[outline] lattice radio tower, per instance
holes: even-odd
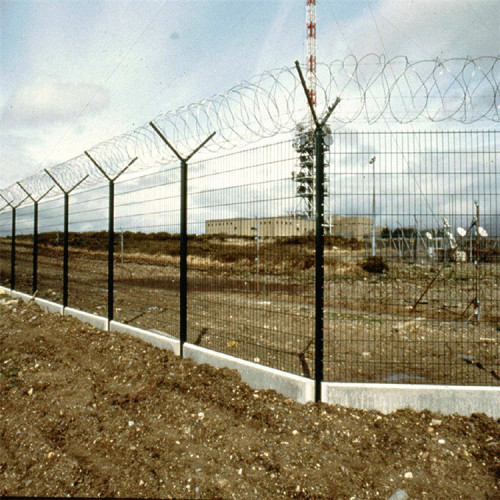
[[[311,114],[308,122],[297,124],[294,147],[299,155],[296,168],[292,173],[292,180],[296,183],[297,205],[294,214],[299,218],[313,219],[315,215],[315,155],[314,122]],[[306,0],[305,58],[306,80],[312,105],[317,106],[317,84],[316,67],[317,63],[316,52],[317,47],[316,30],[316,0]],[[325,197],[329,196],[326,184],[325,186]],[[325,167],[327,167],[328,155],[325,155]]]
[[[315,106],[317,97],[316,90],[317,85],[316,68],[316,51],[317,47],[316,30],[316,0],[306,0],[306,73],[310,97],[313,105]],[[312,125],[312,117],[311,119],[311,127]]]

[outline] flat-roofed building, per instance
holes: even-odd
[[[248,218],[213,219],[205,221],[205,234],[222,234],[230,236],[256,236],[258,231],[260,237],[286,237],[315,235],[315,221],[310,219],[287,216],[279,216],[278,217]],[[325,218],[325,232],[333,235],[342,236],[346,238],[355,238],[361,240],[366,236],[371,234],[373,219],[368,217],[332,215]]]
[[[290,216],[284,216],[280,217],[250,218],[239,218],[225,219],[207,220],[205,224],[205,230],[206,234],[221,234],[237,236],[254,236],[258,233],[261,237],[270,237],[304,235],[314,234],[314,221],[306,219],[295,218]]]
[[[353,238],[361,240],[367,235],[371,235],[373,226],[373,218],[360,216],[347,216],[349,217],[331,215],[326,221],[327,225],[330,220],[330,234],[347,238]]]

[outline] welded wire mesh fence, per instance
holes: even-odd
[[[328,381],[394,382],[496,385],[500,383],[499,333],[500,321],[499,132],[335,132],[328,157],[325,235],[324,379]],[[315,376],[315,220],[303,212],[304,186],[292,174],[300,160],[295,141],[287,140],[188,163],[187,342],[307,377]],[[115,185],[114,320],[180,338],[180,208],[181,166],[170,164],[161,171],[120,178]],[[69,208],[69,306],[106,317],[109,305],[107,237],[109,193],[106,185],[71,192]],[[63,202],[60,197],[39,202],[38,296],[62,302]],[[30,293],[33,277],[33,204],[29,200],[16,210],[16,289]],[[0,211],[0,281],[5,287],[11,284],[12,209]]]
[[[189,297],[189,341],[193,343],[294,373],[303,373],[304,356],[314,356],[314,347],[308,343],[314,328],[314,267],[313,238],[307,239],[305,232],[296,226],[302,222],[292,216],[297,203],[294,183],[289,179],[297,157],[290,140],[196,163],[191,166],[189,201],[189,233],[204,234],[204,240],[192,239],[188,248],[191,260],[189,267],[190,290]],[[312,363],[305,373],[311,375]]]
[[[41,298],[54,301],[61,303],[63,296],[62,275],[63,277],[63,224],[64,216],[62,199],[52,199],[40,203],[39,210],[39,228],[38,263],[38,282],[37,295]]]
[[[33,208],[29,205],[25,205],[16,209],[16,227],[19,227],[16,243],[16,251],[15,255],[16,261],[16,278],[15,283],[17,289],[23,292],[30,293],[31,289],[32,261],[32,254],[31,250],[33,242],[33,235],[28,228],[33,219]]]
[[[497,384],[500,379],[498,338],[500,325],[499,209],[498,132],[470,131],[469,132],[339,133],[334,135],[330,170],[332,233],[355,237],[364,244],[357,250],[327,249],[327,304],[326,308],[327,376],[330,380],[464,384]]]
[[[10,241],[5,236],[6,235],[11,234],[11,218],[10,209],[4,208],[0,213],[0,236],[3,236],[0,240],[0,284],[7,287],[10,287],[10,250],[11,252]]]
[[[116,320],[125,323],[173,336],[179,339],[179,266],[180,256],[179,237],[180,211],[179,206],[180,192],[180,166],[171,166],[163,171],[135,178],[131,181],[118,182],[115,209],[116,213],[115,226],[118,231],[116,241],[117,264],[115,278],[116,300]]]

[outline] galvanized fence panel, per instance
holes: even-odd
[[[498,385],[500,378],[498,331],[500,324],[500,262],[498,248],[499,222],[499,134],[493,131],[437,132],[376,133],[343,132],[334,134],[330,170],[332,233],[352,239],[352,247],[333,245],[327,248],[326,357],[326,379],[332,381]]]
[[[107,238],[107,215],[108,193],[107,186],[100,186],[82,191],[76,191],[70,194],[69,201],[69,269],[68,292],[68,306],[102,316],[106,316],[107,290],[106,246]]]
[[[191,164],[189,170],[188,231],[194,236],[189,240],[188,319],[188,341],[207,348],[301,375],[313,376],[314,372],[314,236],[305,237],[304,224],[293,216],[297,201],[291,173],[297,159],[291,141],[284,141]],[[312,225],[307,232],[313,234]]]
[[[170,165],[162,171],[119,180],[116,185],[115,214],[115,319],[121,322],[179,338],[179,283],[180,167]]]
[[[16,289],[25,293],[32,293],[33,250],[33,208],[32,203],[16,208],[16,250],[15,268],[16,278]]]
[[[11,209],[7,207],[0,212],[0,285],[10,288],[10,276],[11,254],[11,242],[10,238],[11,232]]]
[[[64,211],[63,201],[60,197],[55,199],[43,200],[39,205],[39,233],[38,256],[38,297],[57,302],[62,304],[63,284],[63,233]]]

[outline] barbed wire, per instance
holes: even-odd
[[[406,125],[422,119],[432,122],[451,121],[470,125],[480,120],[499,123],[500,119],[500,56],[423,60],[411,62],[403,56],[388,59],[382,55],[370,54],[358,59],[353,55],[327,64],[319,64],[317,70],[317,113],[321,114],[338,95],[342,100],[329,122],[333,130],[348,124],[373,124],[382,119]],[[293,131],[297,124],[308,120],[308,111],[300,81],[294,66],[268,71],[208,99],[157,116],[152,120],[182,155],[190,152],[214,130],[216,135],[205,148],[208,152],[238,148],[265,138]],[[131,169],[135,171],[165,165],[177,159],[148,124],[94,146],[89,152],[109,176],[115,176],[132,158],[139,157]],[[88,175],[80,187],[87,187],[105,181],[104,177],[82,151],[82,155],[48,169],[63,187],[70,189]],[[20,182],[24,188],[36,198],[53,186],[53,182],[43,169]],[[25,192],[15,184],[1,191],[3,196],[14,204],[25,198]],[[57,190],[52,190],[51,195],[57,195]]]

